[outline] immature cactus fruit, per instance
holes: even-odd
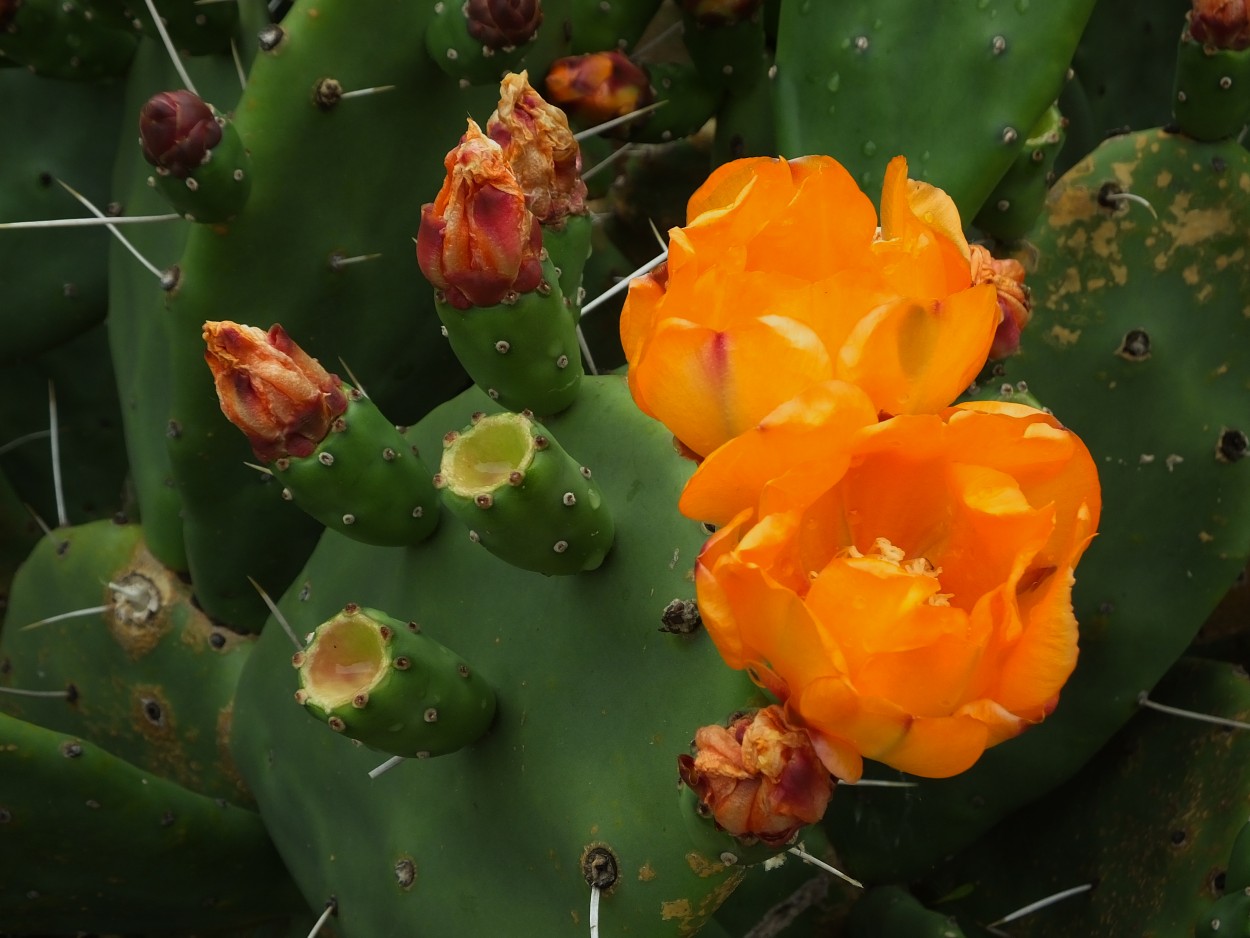
[[[802,827],[820,821],[833,792],[833,783],[805,730],[789,725],[781,707],[775,705],[735,717],[727,727],[716,725],[700,727],[694,738],[695,755],[678,756],[680,778],[698,797],[699,813],[712,819],[719,828],[739,838],[756,840],[776,849],[788,842]]]
[[[503,413],[487,416],[479,414],[465,431],[447,434],[441,468],[434,482],[442,488],[445,503],[470,529],[470,537],[512,566],[550,575],[571,574],[598,568],[611,548],[615,528],[604,499],[588,468],[577,464],[530,414]]]
[[[299,669],[300,686],[295,700],[333,729],[376,749],[396,755],[421,758],[451,753],[475,741],[485,733],[494,717],[496,702],[494,690],[454,652],[422,633],[416,623],[403,623],[379,611],[349,604],[339,613],[318,627],[306,648],[294,656],[291,663]]]
[[[542,0],[449,0],[435,5],[435,12],[426,33],[426,48],[432,58],[447,75],[467,83],[488,83],[497,80],[501,74],[519,62],[538,33],[543,17]]]
[[[439,523],[439,503],[429,473],[405,439],[366,396],[327,372],[291,340],[279,324],[268,331],[229,322],[208,322],[204,327],[208,363],[213,371],[223,412],[247,435],[258,458],[272,463],[274,474],[299,506],[326,525],[356,540],[376,545],[411,545],[425,539]]]
[[[144,158],[157,169],[152,182],[178,211],[197,221],[214,222],[227,220],[241,209],[250,191],[250,168],[247,154],[235,129],[205,101],[190,90],[156,93],[141,109],[139,123],[140,141]]]

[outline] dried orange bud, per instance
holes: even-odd
[[[347,404],[338,376],[328,373],[317,361],[306,354],[277,323],[267,333],[259,328],[225,321],[204,323],[203,336],[207,346],[205,358],[212,371],[221,407],[227,418],[246,434],[258,459],[269,463],[283,456],[309,456],[330,430],[333,420],[345,411]]]
[[[1250,12],[1247,8],[1246,0],[1193,0],[1193,9],[1189,15],[1188,30],[1193,39],[1213,49],[1242,50],[1250,46]]]
[[[611,51],[562,58],[553,62],[546,76],[546,87],[549,98],[577,120],[589,124],[600,123],[632,112],[651,103],[654,96],[646,72],[621,52]]]
[[[444,162],[448,175],[434,202],[423,206],[416,251],[420,268],[429,281],[446,295],[447,302],[458,309],[499,304],[511,293],[526,293],[536,288],[542,280],[541,257],[541,230],[537,220],[526,206],[525,196],[500,146],[485,135],[472,119],[458,146],[449,152]]]
[[[1026,274],[1023,264],[1013,259],[995,259],[983,245],[970,245],[971,255],[971,271],[973,284],[990,284],[995,287],[1002,318],[999,323],[988,357],[995,360],[1009,357],[1018,351],[1022,331],[1031,319],[1031,292],[1024,282]]]
[[[778,847],[790,840],[799,829],[822,819],[833,790],[832,779],[820,760],[806,732],[787,723],[782,708],[774,705],[734,719],[727,728],[717,725],[701,727],[695,735],[695,756],[679,755],[679,771],[683,782],[691,788],[719,827],[736,837],[753,838]]]
[[[500,102],[487,124],[487,135],[502,148],[523,191],[530,211],[544,224],[560,223],[568,214],[585,213],[586,186],[581,178],[581,153],[564,112],[545,101],[529,83],[527,72],[518,73],[510,73],[502,80]]]

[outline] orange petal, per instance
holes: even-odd
[[[785,489],[792,505],[809,501],[836,481],[846,463],[850,437],[859,428],[876,422],[876,409],[859,388],[842,382],[827,382],[813,386],[778,407],[753,428],[737,436],[709,454],[684,489],[679,506],[686,516],[720,525],[745,508],[756,506],[766,484],[771,482]]]
[[[841,350],[838,362],[838,377],[862,386],[882,411],[892,414],[935,412],[947,405],[970,384],[984,363],[998,323],[1000,313],[993,288],[980,285],[927,305],[903,298],[873,310],[856,325]]]
[[[664,320],[653,334],[646,357],[634,368],[633,386],[644,409],[658,417],[687,447],[704,456],[731,438],[755,425],[776,407],[810,385],[830,379],[832,364],[817,336],[800,322],[780,316],[764,316],[720,331],[683,320]]]

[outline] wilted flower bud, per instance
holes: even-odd
[[[1250,47],[1250,12],[1247,8],[1246,0],[1193,0],[1193,7],[1188,20],[1188,30],[1193,39],[1213,49],[1242,50]]]
[[[501,83],[501,97],[496,110],[487,123],[487,133],[502,149],[525,195],[529,210],[544,224],[560,223],[567,215],[585,213],[586,186],[581,178],[581,160],[580,149],[563,111],[546,102],[529,83],[527,73],[508,73]]]
[[[148,100],[141,110],[139,122],[140,138],[143,155],[148,162],[178,178],[185,178],[204,162],[208,154],[221,140],[222,129],[211,107],[195,94],[186,90],[158,93]]]
[[[631,112],[650,104],[654,96],[646,72],[621,52],[611,51],[561,58],[552,63],[545,81],[549,99],[579,120],[588,124],[600,123]]]
[[[470,119],[467,132],[444,160],[448,175],[434,202],[424,205],[417,240],[417,259],[423,273],[436,288],[445,292],[447,302],[458,309],[498,304],[511,292],[526,293],[536,288],[542,280],[541,256],[542,236],[538,221],[526,206],[525,195],[499,145],[483,134],[479,126]]]
[[[712,26],[732,24],[748,18],[762,6],[763,0],[682,0],[681,4],[684,11],[692,15],[700,24]]]
[[[695,756],[679,755],[679,771],[683,782],[693,790],[720,828],[737,837],[752,837],[776,847],[785,844],[799,829],[822,819],[833,790],[832,779],[817,755],[806,732],[788,725],[782,709],[775,705],[734,719],[727,728],[715,725],[700,728],[695,735]]]
[[[970,245],[972,281],[974,285],[988,283],[995,287],[1002,317],[997,328],[988,358],[997,360],[1009,357],[1018,351],[1022,331],[1031,319],[1031,292],[1024,282],[1026,274],[1023,264],[1013,259],[995,259],[983,245]]]
[[[541,24],[543,19],[541,0],[468,0],[465,6],[468,30],[473,39],[492,49],[500,49],[521,45],[531,40]]]
[[[244,432],[259,460],[270,462],[284,456],[309,456],[329,431],[334,419],[346,410],[347,404],[338,376],[328,373],[317,361],[306,354],[277,323],[267,333],[258,328],[227,321],[204,323],[203,336],[207,346],[205,358],[212,372],[221,406],[227,418]]]
[[[20,8],[22,0],[0,0],[0,30],[6,30],[16,18],[17,13]]]

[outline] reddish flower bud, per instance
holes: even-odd
[[[423,274],[458,309],[498,304],[511,292],[526,293],[536,288],[542,280],[541,255],[541,227],[526,206],[525,195],[499,145],[484,135],[478,125],[470,119],[468,131],[444,160],[448,175],[434,202],[424,205],[417,240],[417,259]]]
[[[331,374],[293,342],[280,325],[274,324],[267,333],[258,328],[227,321],[204,323],[203,336],[207,346],[205,359],[212,371],[221,407],[227,418],[246,434],[258,459],[269,463],[283,456],[301,457],[310,455],[329,431],[333,420],[346,410],[347,404],[338,376]]]
[[[716,725],[699,728],[695,737],[696,754],[679,756],[679,771],[682,779],[696,794],[720,828],[737,837],[752,837],[776,847],[787,843],[799,829],[822,819],[833,790],[832,778],[822,764],[806,732],[788,725],[781,707],[775,705],[734,719],[727,728]]]
[[[501,49],[520,45],[532,40],[543,20],[542,4],[540,0],[467,0],[465,12],[469,34],[475,40],[492,49]]]
[[[143,155],[148,162],[178,178],[186,178],[205,161],[209,152],[221,141],[222,129],[211,107],[191,91],[160,92],[148,100],[141,110],[139,122],[140,138]]]
[[[989,359],[997,360],[1009,357],[1018,351],[1022,331],[1031,319],[1031,292],[1024,282],[1026,274],[1023,264],[1013,259],[994,259],[985,247],[980,245],[970,245],[971,255],[971,271],[973,285],[991,283],[996,289],[1001,316],[989,354]]]
[[[1212,49],[1241,50],[1250,47],[1250,12],[1247,8],[1246,0],[1193,0],[1193,7],[1188,20],[1188,30],[1193,39]]]
[[[650,104],[654,97],[647,73],[621,52],[613,51],[557,59],[551,66],[545,81],[548,97],[576,119],[588,124],[600,123],[628,113]]]
[[[526,197],[527,205],[542,224],[558,224],[569,214],[585,213],[586,186],[581,178],[581,153],[564,112],[545,101],[529,83],[527,73],[508,73],[502,81],[500,102],[487,124],[487,133],[502,149]]]
[[[682,9],[692,15],[700,24],[712,26],[732,24],[749,18],[762,6],[763,0],[682,0]]]

